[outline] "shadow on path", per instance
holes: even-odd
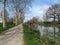
[[[23,29],[22,24],[19,25],[6,31],[0,34],[0,45],[23,45]]]

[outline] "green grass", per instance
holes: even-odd
[[[30,30],[30,28],[28,26],[24,25],[23,24],[24,33],[24,37],[25,45],[42,45],[40,39],[40,32],[37,30]]]
[[[25,45],[42,45],[45,39],[46,43],[46,45],[48,45],[52,43],[52,42],[56,42],[53,44],[57,44],[58,45],[57,41],[53,39],[50,39],[50,38],[46,36],[40,37],[40,35],[39,31],[35,30],[31,30],[28,26],[29,25],[23,25],[24,33],[24,35]],[[54,23],[56,24],[52,23],[53,24],[47,23],[49,24],[46,23],[44,24],[40,24],[40,26],[44,26],[48,27],[49,26],[56,27],[60,28],[60,24]]]
[[[0,33],[4,31],[9,29],[10,28],[14,27],[16,25],[12,23],[8,23],[4,29],[1,23],[0,26]]]

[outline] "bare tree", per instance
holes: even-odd
[[[48,16],[47,15],[46,13],[43,17],[44,22],[48,22],[49,20]]]
[[[2,15],[3,23],[3,27],[6,27],[6,21],[5,12],[6,0],[2,0]]]
[[[60,5],[59,4],[55,4],[50,7],[49,8],[46,13],[48,17],[49,18],[53,18],[54,20],[53,19],[54,23],[56,18],[57,19],[59,20],[60,14]]]
[[[6,11],[5,7],[6,9],[6,5],[10,7],[12,9],[14,9],[16,15],[15,16],[15,23],[17,26],[18,22],[18,17],[19,13],[20,15],[24,15],[24,13],[26,6],[33,0],[0,0],[0,1],[2,4],[2,17],[3,23],[3,27],[6,27],[6,23],[7,15],[4,14],[6,14],[5,9]],[[21,17],[23,18],[25,16]],[[21,11],[22,9],[22,13]],[[21,13],[22,14],[20,14],[20,13]]]
[[[24,11],[24,9],[25,9],[27,4],[29,3],[27,2],[31,0],[12,0],[12,4],[14,5],[15,15],[16,13],[15,18],[15,23],[17,26],[18,22],[18,16],[20,15],[19,12],[23,15]],[[22,12],[23,12],[23,13],[22,14]]]
[[[30,27],[31,30],[37,30],[38,24],[38,18],[34,17],[32,19],[25,23]]]
[[[25,17],[24,14],[25,14],[24,10],[21,10],[19,11],[20,15],[20,22],[23,23]]]

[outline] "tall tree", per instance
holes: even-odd
[[[24,14],[25,14],[24,10],[20,10],[19,14],[20,12],[20,19],[23,24],[23,22],[25,17]]]
[[[6,22],[5,11],[6,1],[8,0],[2,0],[2,15],[3,23],[3,27],[6,27]]]
[[[49,18],[53,18],[54,20],[53,21],[55,22],[55,19],[58,19],[59,21],[60,13],[60,5],[59,4],[55,4],[50,7],[49,8],[46,13]],[[59,18],[57,18],[57,17],[58,17]]]
[[[31,0],[12,0],[12,4],[14,5],[15,13],[16,14],[15,17],[15,23],[17,26],[18,22],[18,16],[20,11],[21,15],[25,15],[23,14],[24,12],[25,7],[26,9],[26,5],[28,5],[28,1],[30,3],[29,1]],[[23,13],[22,14],[22,12],[23,12]]]

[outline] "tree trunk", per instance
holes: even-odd
[[[18,25],[18,10],[16,9],[15,21],[15,24]]]
[[[46,45],[46,43],[44,39],[42,45]]]
[[[59,21],[59,14],[58,16],[58,23]]]
[[[47,28],[46,32],[47,34],[45,35],[49,36],[48,32],[49,28]]]
[[[17,15],[15,15],[15,25],[18,25],[17,21],[18,23],[17,19]]]
[[[55,21],[55,15],[54,17],[54,23]]]
[[[5,4],[1,5],[3,6],[2,9],[2,17],[3,23],[3,27],[6,27],[6,22],[5,11]]]

